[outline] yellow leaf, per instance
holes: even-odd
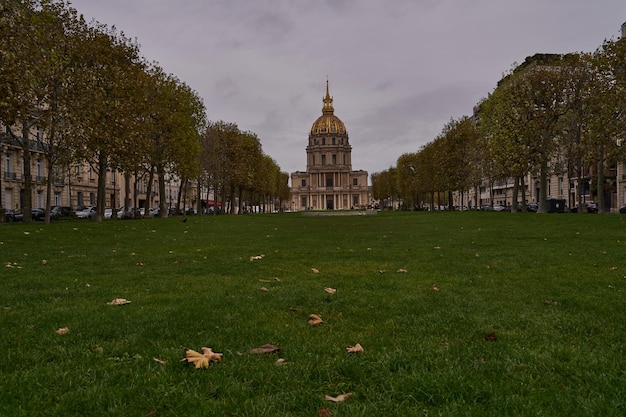
[[[348,353],[356,353],[363,352],[363,350],[362,346],[358,343],[356,345],[352,346],[350,346],[347,348],[346,349]]]
[[[216,362],[221,360],[223,355],[222,353],[217,353],[213,352],[211,348],[202,347],[202,353],[200,353],[191,349],[187,349],[185,356],[181,361],[186,361],[186,362],[194,364],[195,368],[199,369],[202,368],[208,368],[211,361],[212,362]]]
[[[56,330],[56,333],[60,335],[66,334],[69,333],[69,329],[68,327],[64,327]]]
[[[336,289],[331,288],[327,287],[326,289],[325,287],[325,291],[330,294],[334,294],[336,293]]]
[[[129,304],[131,301],[128,300],[123,298],[116,298],[106,304],[111,305],[122,305]]]
[[[309,317],[309,322],[308,320],[309,325],[313,326],[317,326],[323,323],[323,322],[322,318],[318,315],[314,314],[310,314]]]
[[[165,361],[159,358],[153,358],[154,361],[162,365],[165,365],[166,363]]]
[[[321,272],[319,270],[315,268],[311,268],[311,270],[313,273],[317,273]]]
[[[345,394],[341,394],[335,397],[334,397],[327,395],[325,397],[326,400],[338,403],[339,402],[343,402],[347,399],[352,396],[352,393],[347,393]]]

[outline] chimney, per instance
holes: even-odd
[[[626,22],[624,22],[621,27],[621,35],[622,39],[626,39]]]

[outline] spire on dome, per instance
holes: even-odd
[[[323,114],[332,114],[334,113],[334,109],[332,105],[333,99],[329,94],[329,85],[328,80],[327,78],[326,85],[326,95],[323,100],[324,105],[322,111]]]

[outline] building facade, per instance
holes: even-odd
[[[311,210],[344,210],[365,208],[369,203],[368,174],[365,170],[352,170],[351,149],[348,133],[344,124],[334,113],[333,98],[329,95],[328,80],[326,86],[326,94],[323,100],[322,114],[312,125],[306,149],[307,159],[306,172],[298,171],[291,174],[292,210],[296,211]]]

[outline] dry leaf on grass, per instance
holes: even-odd
[[[106,304],[111,305],[125,305],[131,303],[131,301],[123,298],[116,298]]]
[[[281,348],[279,346],[272,344],[266,344],[264,345],[250,349],[250,354],[263,354],[270,353],[279,352]]]
[[[277,358],[276,365],[279,366],[284,365],[288,363],[284,358],[279,358],[278,360]]]
[[[165,365],[166,363],[167,362],[159,358],[153,358],[154,361],[162,365]]]
[[[325,396],[325,400],[330,401],[337,403],[339,402],[343,402],[347,399],[352,396],[352,393],[348,393],[344,394],[341,394],[335,397],[334,397],[327,395]]]
[[[203,347],[201,349],[202,353],[197,352],[191,349],[186,350],[186,354],[185,358],[181,359],[181,362],[186,362],[194,364],[196,369],[203,368],[208,368],[211,361],[212,362],[216,362],[221,360],[224,354],[218,353],[213,352],[211,348]]]
[[[45,259],[44,258],[41,262],[42,265],[47,265],[48,263],[49,262]]]
[[[317,273],[321,272],[319,270],[315,268],[311,268],[311,270],[313,273]]]
[[[349,353],[356,353],[363,352],[363,350],[362,346],[358,343],[357,344],[353,346],[350,346],[345,350]]]
[[[263,254],[255,256],[250,256],[250,261],[259,260],[263,259],[266,256]]]
[[[484,336],[484,340],[489,341],[497,341],[497,336],[495,332],[493,332]]]
[[[380,275],[381,274],[383,274],[387,271],[383,270],[379,270]]]
[[[336,293],[336,289],[335,289],[328,287],[326,289],[325,287],[325,292],[329,293],[330,294],[334,294]]]
[[[554,301],[547,299],[545,301],[544,299],[544,304],[549,305],[558,305],[558,302],[556,301]]]
[[[68,327],[64,327],[56,330],[56,333],[60,335],[66,334],[69,333],[69,329]]]
[[[322,318],[318,315],[314,314],[310,314],[309,317],[309,322],[308,320],[309,325],[313,326],[317,326],[323,323],[323,322]]]
[[[260,287],[259,290],[265,292],[269,291],[268,288],[264,287]]]
[[[432,285],[430,289],[433,291],[439,291],[439,289],[436,285]]]
[[[405,269],[399,269],[395,272],[400,273],[405,273],[408,271]]]
[[[323,408],[318,409],[318,413],[319,417],[332,417],[332,415],[329,409],[325,407]]]

